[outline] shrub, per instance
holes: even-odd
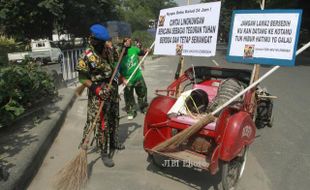
[[[33,61],[29,60],[25,60],[20,64],[11,64],[5,67],[1,67],[0,70],[0,125],[7,125],[13,122],[16,118],[35,105],[40,102],[44,99],[49,98],[57,93],[53,82],[49,75],[45,72],[41,71],[39,66],[36,65]]]

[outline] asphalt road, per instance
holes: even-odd
[[[258,130],[256,139],[251,146],[244,175],[239,184],[238,190],[289,190],[293,189],[304,190],[309,189],[310,183],[310,138],[309,114],[310,108],[310,91],[308,81],[310,81],[310,65],[309,58],[303,58],[302,60],[298,59],[298,66],[290,68],[281,68],[260,85],[267,87],[270,93],[279,97],[275,102],[274,115],[274,124],[272,128],[266,128]],[[217,179],[205,173],[185,168],[172,168],[161,170],[146,161],[147,155],[143,150],[142,144],[143,140],[142,130],[144,115],[139,114],[135,120],[128,122],[123,111],[120,116],[124,116],[121,120],[120,135],[126,146],[125,150],[115,153],[114,158],[116,166],[112,168],[106,168],[102,163],[98,154],[94,152],[89,154],[90,178],[87,189],[139,190],[149,189],[164,190],[214,189]],[[40,170],[29,187],[30,190],[53,189],[54,177],[62,166],[76,155],[79,142],[86,117],[86,98],[85,94],[76,101],[68,115],[65,123],[44,161]],[[164,89],[173,79],[177,64],[178,57],[163,57],[146,63],[144,74],[148,88],[148,96],[149,100],[153,99],[155,89]],[[203,65],[216,66],[213,60],[222,67],[245,68],[251,69],[253,66],[226,63],[223,54],[219,53],[213,58],[200,58],[190,57],[185,59],[186,67],[193,65]],[[270,67],[261,67],[261,73],[266,72]],[[125,107],[122,100],[121,108]]]

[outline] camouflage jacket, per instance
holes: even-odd
[[[79,77],[81,77],[84,79],[88,79],[92,81],[93,82],[97,82],[110,80],[111,77],[118,58],[117,52],[114,49],[110,48],[105,48],[103,51],[102,55],[98,55],[94,50],[95,49],[91,46],[90,46],[86,48],[86,49],[80,56],[78,60],[78,65],[77,63],[76,69],[79,73]]]

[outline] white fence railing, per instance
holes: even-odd
[[[62,52],[61,71],[63,76],[63,80],[68,84],[73,83],[78,80],[78,74],[75,70],[75,68],[78,62],[78,59],[80,55],[83,51],[83,48],[81,48],[77,49],[63,50]]]

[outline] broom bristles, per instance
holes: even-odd
[[[164,151],[170,152],[168,151],[174,150],[187,139],[191,136],[196,133],[202,128],[215,120],[215,117],[213,115],[209,114],[200,119],[200,120],[190,127],[187,128],[180,132],[174,136],[161,143],[154,147],[153,148],[152,150],[165,152]]]
[[[59,171],[57,175],[57,179],[56,188],[59,190],[66,190],[70,189],[75,190],[79,190],[85,187],[88,178],[87,169],[87,153],[86,149],[81,148],[78,155],[76,157],[66,164],[66,166]]]

